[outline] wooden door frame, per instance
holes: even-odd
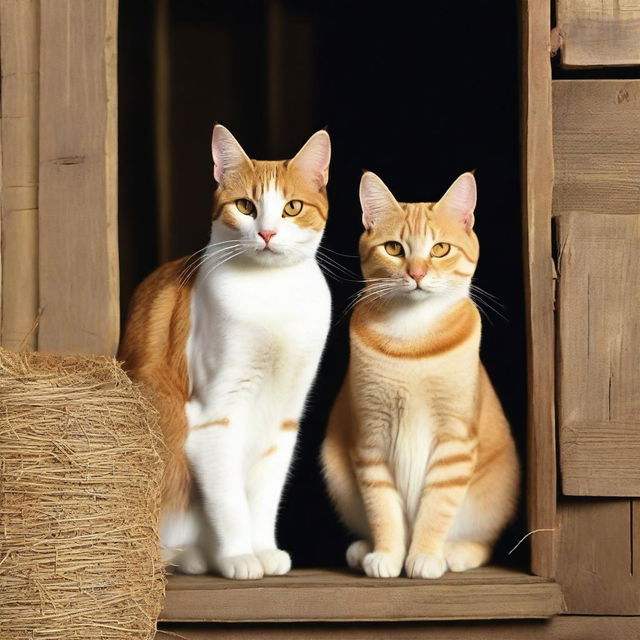
[[[523,254],[525,286],[528,386],[527,508],[529,529],[531,533],[531,570],[538,575],[552,578],[555,574],[557,471],[555,425],[555,334],[554,303],[555,271],[552,252],[552,198],[554,174],[553,165],[551,43],[551,8],[549,0],[521,0],[522,51],[522,115]]]

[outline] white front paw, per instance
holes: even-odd
[[[384,552],[373,552],[365,555],[362,561],[362,566],[365,573],[368,577],[383,578],[399,577],[402,567],[402,560],[395,555]]]
[[[291,558],[287,552],[279,549],[269,549],[267,550],[260,551],[256,554],[264,570],[264,575],[283,575],[289,572],[291,568]]]
[[[417,578],[432,579],[441,577],[445,572],[447,568],[446,560],[443,555],[438,555],[431,553],[417,553],[408,556],[405,563],[405,569],[408,577],[413,578]]]
[[[249,580],[262,578],[264,574],[263,566],[260,561],[255,555],[249,554],[224,557],[217,559],[217,564],[220,572],[223,577],[231,579]]]
[[[198,575],[206,573],[208,569],[206,558],[200,550],[194,547],[189,547],[180,554],[176,561],[176,565],[178,570],[183,573],[193,575]]]
[[[359,540],[350,544],[346,553],[346,559],[350,568],[355,569],[362,569],[363,558],[372,551],[371,546],[367,540]]]

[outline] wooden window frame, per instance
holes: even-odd
[[[117,222],[117,0],[82,0],[82,11],[77,11],[76,0],[0,0],[0,45],[2,49],[2,120],[0,131],[2,178],[0,201],[0,336],[4,346],[24,346],[16,336],[26,335],[25,346],[44,350],[114,354],[118,343],[119,313]],[[553,263],[551,253],[551,192],[553,184],[551,129],[551,75],[549,57],[549,1],[523,0],[523,204],[529,388],[528,450],[528,511],[532,548],[532,575],[489,567],[462,575],[450,574],[437,581],[376,581],[342,572],[296,571],[289,577],[241,585],[216,578],[172,578],[164,620],[266,621],[353,620],[424,620],[545,617],[562,610],[562,597],[553,577],[556,504],[556,466],[554,424]],[[281,604],[291,597],[299,605],[295,614]],[[198,601],[200,614],[187,606]],[[373,602],[379,603],[380,613],[374,615]],[[221,613],[216,613],[216,596]]]

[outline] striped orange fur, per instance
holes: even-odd
[[[438,203],[399,203],[374,174],[365,174],[361,185],[364,231],[360,241],[361,264],[366,284],[350,320],[351,358],[346,379],[332,410],[322,452],[323,467],[330,494],[343,521],[360,538],[347,551],[348,563],[374,577],[394,577],[404,568],[409,577],[435,578],[446,570],[461,571],[487,562],[496,538],[514,512],[518,490],[519,472],[515,449],[506,418],[479,357],[481,318],[468,293],[479,254],[479,242],[473,230],[475,181],[469,173],[460,177]]]

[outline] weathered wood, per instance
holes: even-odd
[[[116,58],[117,0],[41,0],[40,101],[39,277],[42,312],[39,335],[39,349],[47,351],[71,351],[114,354],[117,346],[119,329],[117,225],[117,79]]]
[[[561,584],[568,611],[575,614],[606,615],[640,615],[640,576],[633,572],[633,565],[636,561],[632,550],[637,548],[638,525],[633,526],[634,502],[626,500],[606,499],[564,498],[559,509],[561,531],[557,572],[557,580]]]
[[[639,179],[638,161],[640,86],[637,81],[575,81],[554,83],[554,134],[556,169],[553,212],[558,216],[560,273],[559,296],[560,394],[559,408],[563,488],[567,493],[609,495],[637,495],[637,473],[632,462],[638,459],[637,432],[637,397],[638,271],[633,263],[637,260]],[[637,502],[621,500],[563,500],[559,508],[561,532],[556,575],[571,613],[640,614],[640,585],[631,572],[640,533],[632,524]]]
[[[640,0],[556,0],[557,25],[562,39],[562,65],[568,67],[620,66],[640,64]]]
[[[32,330],[37,317],[39,301],[38,282],[38,142],[39,0],[1,0],[0,5],[0,19],[1,115],[0,136],[2,140],[1,161],[2,169],[2,184],[0,198],[0,234],[2,238],[0,343],[5,347],[14,348],[24,347],[32,349],[37,346],[37,333]]]
[[[558,585],[547,579],[493,567],[487,567],[462,574],[447,574],[439,580],[419,581],[403,578],[391,580],[376,580],[341,571],[297,570],[285,577],[267,578],[260,581],[232,581],[210,576],[174,576],[170,578],[164,610],[159,619],[166,621],[267,622],[332,620],[337,621],[459,619],[500,618],[544,618],[559,612],[562,608],[562,599]]]
[[[523,102],[522,106],[523,146],[523,219],[525,294],[527,319],[528,405],[528,522],[531,530],[556,528],[556,483],[554,407],[554,271],[551,242],[552,193],[554,176],[552,137],[550,44],[550,5],[548,1],[526,0],[522,3],[523,43]],[[531,536],[532,569],[535,574],[550,577],[554,576],[554,531],[538,531]]]
[[[640,263],[640,215],[619,215],[572,213],[558,218],[559,271],[558,300],[558,347],[559,432],[562,486],[564,494],[607,496],[640,496],[640,325]],[[606,201],[601,201],[602,208],[608,207]]]
[[[324,640],[330,637],[353,640],[458,640],[557,640],[624,640],[640,637],[640,617],[621,617],[569,616],[561,615],[548,620],[465,622],[393,623],[345,624],[328,624],[246,625],[236,623],[232,625],[209,624],[197,625],[162,625],[156,636],[156,640],[171,640],[177,637],[193,640]]]
[[[604,421],[605,422],[573,423],[562,426],[560,434],[562,490],[566,495],[635,497],[640,496],[640,425],[636,422],[625,423]]]
[[[640,80],[563,80],[553,82],[553,104],[555,167],[555,185],[553,197],[554,215],[559,216],[568,212],[630,214],[640,213]]]

